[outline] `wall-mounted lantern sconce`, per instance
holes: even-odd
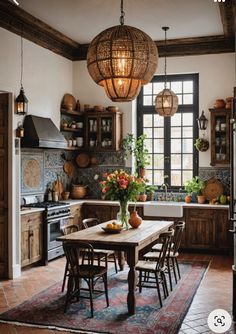
[[[205,117],[204,112],[203,110],[202,113],[200,117],[198,119],[197,117],[198,126],[200,130],[206,130],[208,122],[208,119]]]

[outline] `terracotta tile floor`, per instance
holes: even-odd
[[[223,308],[231,313],[232,285],[232,274],[231,272],[232,258],[226,256],[195,254],[183,254],[181,258],[192,260],[207,260],[211,261],[211,265],[202,282],[195,296],[191,306],[184,320],[179,334],[214,333],[209,330],[207,324],[207,318],[209,313],[216,308]],[[17,279],[11,280],[0,281],[0,313],[5,311],[28,299],[32,296],[56,282],[62,279],[64,270],[65,259],[61,258],[51,262],[48,267],[36,267],[23,271],[22,277]],[[68,334],[68,332],[43,329],[29,328],[29,327],[0,324],[0,334]],[[232,327],[228,333],[236,333],[236,329]]]

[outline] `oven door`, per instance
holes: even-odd
[[[61,230],[64,226],[68,224],[69,217],[64,217],[66,218],[61,218],[49,220],[48,223],[47,229],[48,243],[48,251],[61,246],[62,244],[63,243],[56,240],[56,239],[61,236],[62,236],[62,232]]]

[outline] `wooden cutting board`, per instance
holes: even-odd
[[[223,194],[224,189],[223,184],[219,180],[215,178],[212,178],[205,182],[205,187],[202,192],[203,194],[207,199],[207,200],[211,200],[218,197]]]
[[[58,192],[58,197],[60,201],[62,197],[61,195],[64,190],[63,184],[62,183],[58,177],[57,180],[53,182],[53,191]]]

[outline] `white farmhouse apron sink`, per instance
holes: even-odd
[[[149,216],[156,217],[154,216],[161,217],[174,217],[178,218],[179,217],[183,217],[183,209],[184,203],[179,202],[165,201],[157,202],[159,201],[149,201],[151,202],[146,202],[144,206],[144,216]]]

